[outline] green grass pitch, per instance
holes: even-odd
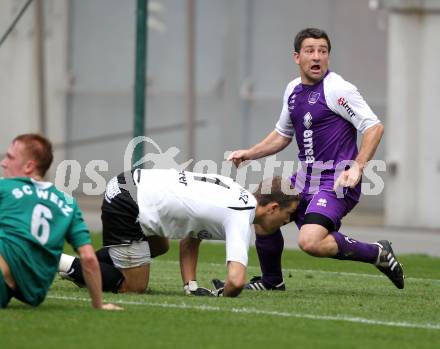
[[[178,261],[178,244],[173,242],[169,253],[153,261],[149,292],[144,295],[129,295],[105,294],[105,301],[121,304],[126,310],[122,312],[95,311],[90,307],[86,290],[78,288],[70,282],[56,278],[45,302],[35,309],[13,300],[8,308],[0,312],[0,348],[226,348],[378,348],[440,348],[440,259],[421,255],[400,255],[407,275],[405,290],[396,289],[387,278],[370,265],[310,257],[299,251],[287,251],[282,255],[287,292],[260,292],[245,291],[236,299],[183,296]],[[225,276],[224,244],[203,243],[200,250],[198,280],[201,286],[210,287],[211,278]],[[258,275],[259,270],[255,249],[250,249],[249,276]]]

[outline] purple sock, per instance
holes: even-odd
[[[273,286],[277,285],[283,281],[281,262],[281,258],[284,246],[284,240],[280,229],[274,233],[266,236],[256,235],[256,241],[255,243],[260,263],[260,266],[262,273],[263,282]]]
[[[338,246],[338,252],[333,258],[344,260],[351,260],[364,262],[369,263],[375,263],[377,259],[379,251],[379,247],[377,245],[368,243],[361,242],[354,239],[348,237],[338,232],[333,232],[329,233],[334,237]]]

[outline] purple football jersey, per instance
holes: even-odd
[[[292,81],[286,88],[281,115],[276,127],[276,131],[283,136],[291,138],[295,135],[299,151],[298,156],[302,166],[292,178],[297,189],[306,194],[313,194],[320,190],[333,190],[333,184],[340,172],[346,169],[358,154],[357,143],[357,131],[363,132],[370,127],[380,122],[354,86],[332,72],[327,72],[323,79],[315,85],[303,85],[299,78]],[[360,193],[360,183],[349,195],[358,200]]]

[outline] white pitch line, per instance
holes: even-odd
[[[172,303],[140,302],[138,301],[111,301],[121,305],[131,305],[180,309],[188,309],[200,311],[222,312],[243,314],[264,315],[279,317],[286,317],[328,321],[337,321],[373,325],[377,325],[393,327],[412,328],[435,330],[440,330],[440,324],[422,323],[400,322],[377,320],[359,317],[345,316],[333,316],[306,314],[291,312],[266,311],[253,308],[222,308],[217,306],[199,305],[191,305],[183,302],[178,304]],[[82,298],[58,296],[52,296],[50,295],[46,297],[50,299],[73,301],[79,301],[90,302],[90,299],[86,298]]]
[[[381,274],[376,275],[371,274],[348,272],[329,271],[321,270],[299,269],[283,268],[283,271],[287,272],[300,273],[314,273],[335,275],[352,276],[358,277],[379,278],[385,277]],[[406,277],[405,280],[408,281],[427,282],[440,283],[440,279],[420,278],[410,277]],[[180,263],[177,261],[172,261],[166,260],[168,261],[156,261],[156,263],[163,263],[174,264],[178,265]],[[217,267],[225,267],[225,264],[217,263],[200,263],[205,264]],[[259,267],[255,266],[248,266],[248,269],[259,269]]]

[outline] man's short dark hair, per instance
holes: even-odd
[[[299,193],[292,189],[290,180],[283,179],[279,176],[275,176],[275,177],[264,180],[258,185],[257,190],[253,193],[259,205],[265,206],[271,202],[277,202],[281,208],[285,208],[290,206],[292,202],[298,202],[300,199]]]
[[[43,178],[47,171],[50,167],[53,160],[53,154],[52,145],[49,140],[42,136],[38,134],[31,134],[23,134],[18,136],[14,138],[13,143],[17,141],[21,142],[25,147],[26,156],[35,161],[37,170]]]
[[[294,48],[295,52],[300,52],[301,46],[303,41],[308,38],[319,39],[325,39],[327,42],[328,46],[328,50],[329,54],[331,50],[331,45],[330,40],[326,32],[323,30],[316,28],[308,28],[301,30],[296,36],[294,42]]]

